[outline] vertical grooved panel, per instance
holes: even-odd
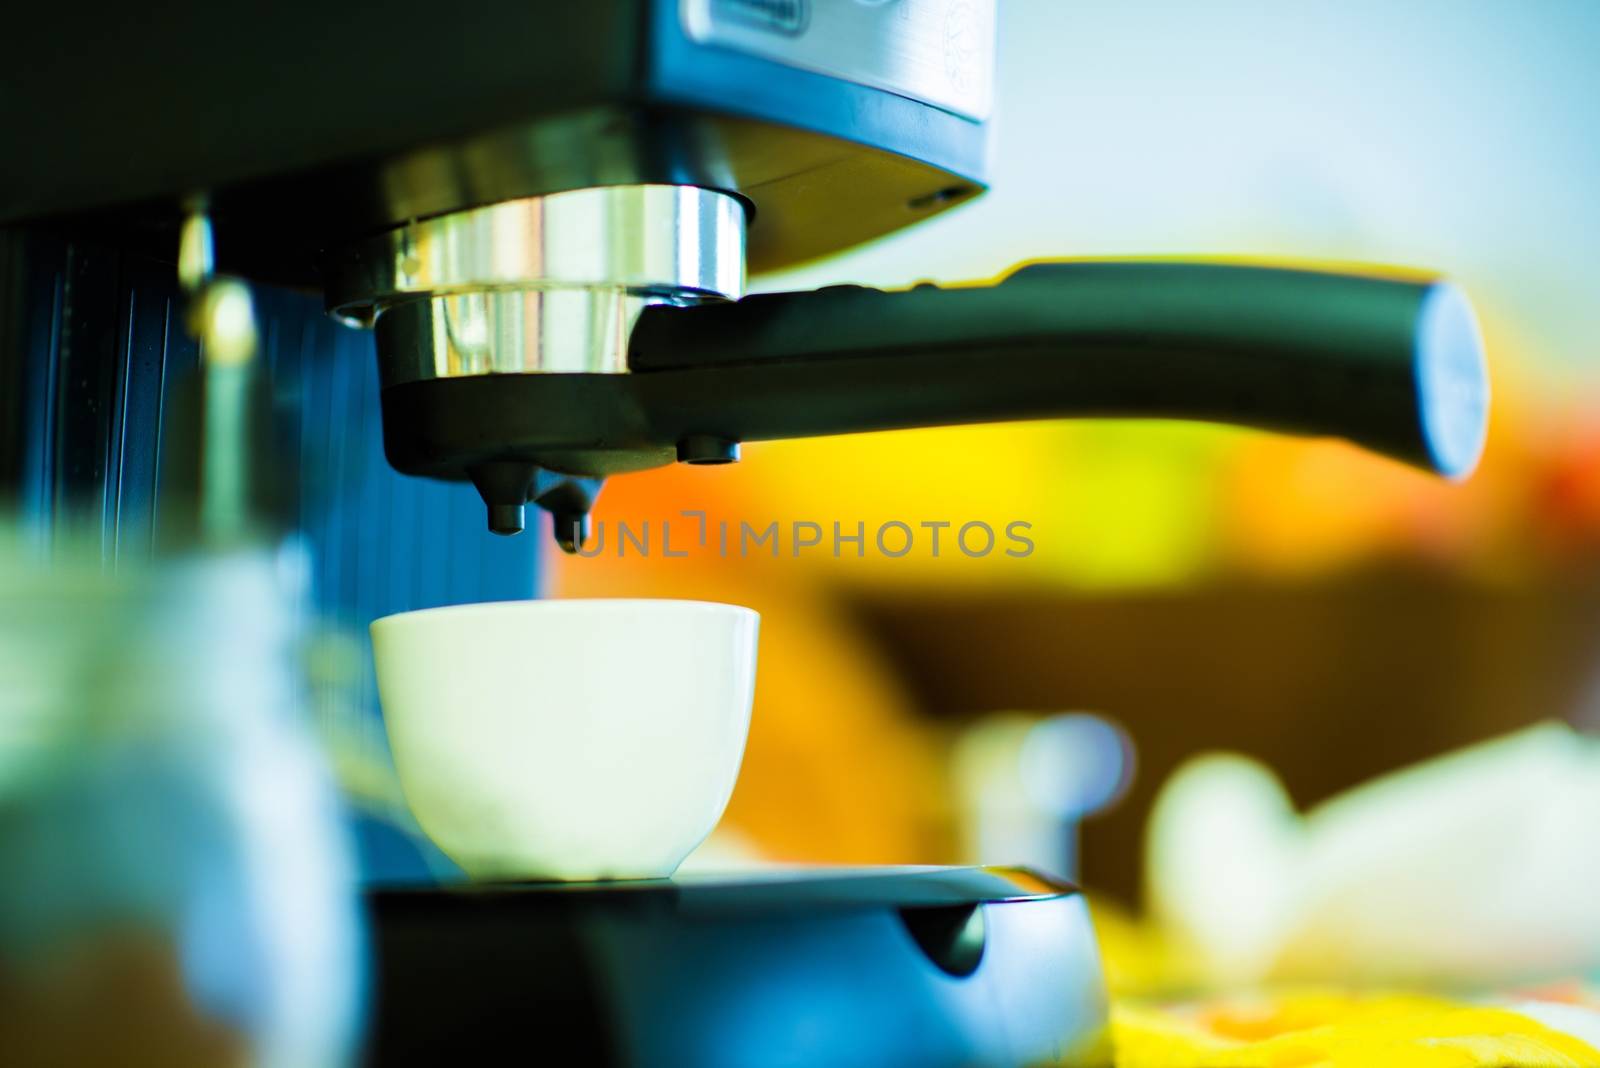
[[[168,419],[176,389],[198,370],[199,350],[183,329],[171,266],[39,235],[6,232],[7,248],[20,249],[0,278],[7,291],[0,308],[16,308],[21,321],[0,326],[2,385],[24,397],[10,452],[18,457],[9,504],[46,529],[98,531],[106,559],[138,560],[152,552],[162,510],[162,454],[171,448]],[[481,503],[471,486],[442,484],[396,475],[383,457],[378,385],[371,337],[328,320],[315,296],[257,287],[263,370],[272,375],[274,462],[283,483],[281,525],[310,551],[312,613],[364,641],[366,625],[377,616],[421,607],[536,595],[538,546],[533,536],[502,540],[486,532]]]

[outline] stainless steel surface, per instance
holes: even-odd
[[[402,302],[385,310],[376,322],[382,386],[425,379],[500,373],[626,373],[628,336],[641,310],[662,298],[636,295],[621,286],[552,289],[481,290]]]
[[[991,115],[993,97],[996,0],[682,0],[682,19],[687,33],[700,43],[713,44],[922,100],[958,114],[982,121]]]
[[[744,289],[745,217],[741,202],[730,195],[696,187],[651,185],[586,189],[508,202],[420,221],[381,233],[343,251],[330,265],[329,309],[350,322],[375,325],[384,386],[425,379],[499,373],[626,373],[628,336],[639,314],[650,304],[737,299]]]
[[[744,282],[744,212],[739,200],[727,194],[692,186],[645,185],[591,188],[505,202],[413,222],[376,235],[342,250],[332,261],[328,291],[329,311],[358,319],[399,299],[511,287],[552,288],[614,287],[676,299],[741,296]]]

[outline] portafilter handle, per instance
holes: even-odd
[[[939,425],[1070,417],[1168,418],[1229,423],[1297,434],[1334,436],[1454,479],[1472,472],[1486,439],[1489,388],[1482,343],[1470,306],[1457,288],[1440,280],[1177,262],[1096,262],[1029,265],[996,284],[887,291],[851,286],[747,297],[739,301],[645,308],[630,335],[626,374],[499,374],[400,384],[383,390],[386,449],[401,472],[476,480],[490,507],[519,505],[538,471],[599,478],[673,462],[714,463],[735,459],[741,442]]]
[[[647,310],[633,333],[629,366],[639,376],[717,373],[725,385],[713,393],[715,411],[694,412],[681,427],[748,441],[917,425],[1054,417],[1157,417],[1237,424],[1296,434],[1333,436],[1455,479],[1471,473],[1485,443],[1489,393],[1482,343],[1469,303],[1449,282],[1230,265],[1170,262],[1045,263],[1022,268],[995,285],[886,292],[850,286],[746,298],[733,304]]]

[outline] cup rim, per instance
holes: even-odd
[[[628,614],[646,613],[677,614],[691,613],[743,617],[759,620],[759,613],[747,606],[715,601],[689,599],[616,597],[612,598],[538,598],[462,603],[394,613],[376,619],[370,625],[370,630],[387,629],[407,622],[461,615],[560,615],[589,614],[627,610]]]

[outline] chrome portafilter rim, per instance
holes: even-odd
[[[383,384],[497,373],[626,373],[627,339],[641,311],[654,304],[687,304],[738,299],[745,292],[745,217],[743,202],[730,194],[694,186],[636,185],[581,189],[490,205],[404,224],[348,245],[329,261],[327,303],[330,313],[348,323],[376,327]]]

